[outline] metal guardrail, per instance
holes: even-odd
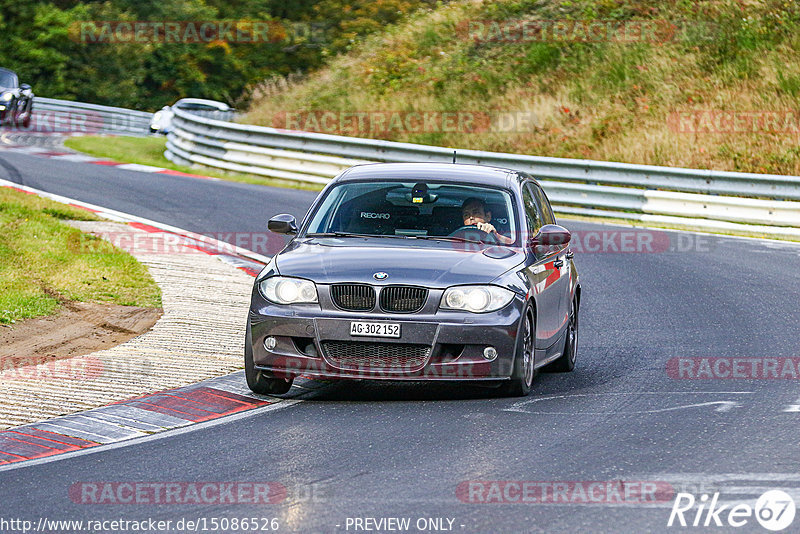
[[[800,238],[800,177],[690,169],[464,150],[457,150],[457,161],[517,169],[531,174],[541,182],[557,213],[605,217],[681,226],[702,230],[758,233],[776,237]],[[449,148],[294,131],[240,124],[198,117],[176,109],[172,130],[168,136],[166,157],[174,162],[187,165],[200,165],[285,179],[325,183],[344,169],[355,164],[371,162],[452,162],[454,149]]]
[[[73,133],[88,134],[101,133],[121,135],[148,135],[152,113],[122,108],[40,97],[36,96],[34,100],[34,112],[32,124],[29,128],[21,128],[20,131],[34,133]]]

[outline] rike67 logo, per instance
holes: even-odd
[[[698,500],[690,493],[678,493],[673,504],[667,526],[696,527],[741,527],[749,524],[753,518],[764,528],[771,531],[781,531],[789,527],[795,518],[796,506],[792,497],[784,491],[778,490],[770,490],[760,496],[753,507],[746,503],[728,504],[719,505],[719,492],[715,493],[711,498],[706,494],[701,495]]]

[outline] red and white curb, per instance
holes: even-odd
[[[130,399],[80,413],[60,417],[43,422],[30,424],[0,432],[0,468],[8,464],[43,458],[142,437],[188,425],[212,420],[238,413],[286,401],[253,394],[245,387],[243,372],[239,371],[229,375],[204,381],[196,384]]]
[[[275,405],[288,406],[301,401],[297,400],[275,398],[253,394],[246,386],[243,370],[226,376],[210,379],[199,383],[126,400],[83,412],[0,431],[0,471],[20,462],[43,461],[52,456],[68,453],[75,453],[96,447],[149,436],[159,433]],[[178,235],[183,243],[232,265],[253,276],[257,275],[270,258],[212,238],[132,215],[68,198],[0,179],[0,186],[30,194],[34,194],[90,211],[114,221],[126,223],[132,227],[150,232],[164,232]],[[301,389],[315,389],[313,385],[297,386]]]
[[[170,175],[216,181],[221,180],[217,178],[182,172],[161,167],[131,163],[123,163],[101,158],[98,158],[78,153],[55,150],[49,148],[33,146],[9,144],[4,144],[0,147],[7,151],[22,153],[57,160],[92,164],[110,167],[114,167],[118,169],[139,172]]]

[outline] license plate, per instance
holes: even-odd
[[[400,324],[396,323],[383,323],[361,322],[351,321],[350,335],[355,336],[383,337],[396,338],[400,338]]]

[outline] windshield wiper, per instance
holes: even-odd
[[[386,235],[380,234],[370,234],[346,232],[337,231],[335,232],[326,232],[308,233],[303,237],[370,237],[393,238],[399,238],[406,239],[410,236],[390,234]]]
[[[366,237],[366,234],[360,234],[345,232],[340,232],[323,232],[309,233],[304,236],[306,237]]]
[[[337,231],[335,232],[324,232],[308,233],[303,237],[355,237],[359,238],[366,237],[389,238],[412,239],[434,240],[452,242],[459,242],[483,244],[493,244],[488,242],[456,236],[405,235],[401,234],[368,234]]]
[[[414,237],[418,239],[433,240],[437,240],[455,242],[480,243],[478,244],[491,244],[486,242],[478,240],[463,238],[465,237],[451,236],[436,236],[420,235]]]

